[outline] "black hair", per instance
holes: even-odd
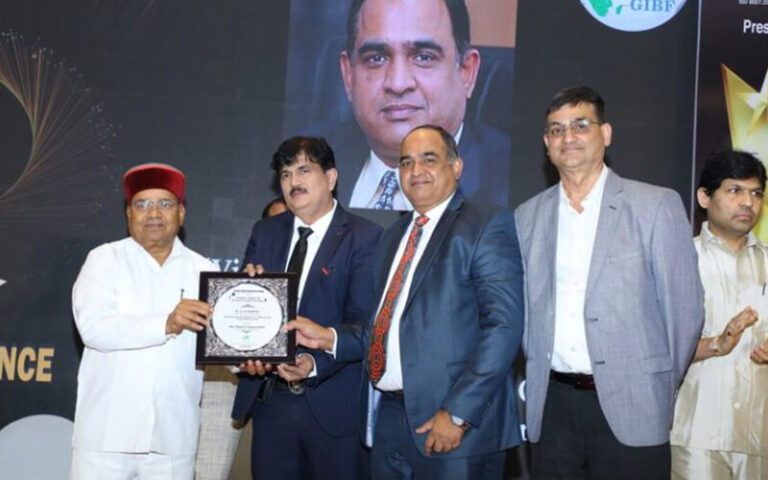
[[[759,180],[761,188],[764,189],[766,182],[766,170],[762,162],[752,154],[747,152],[730,149],[722,149],[711,154],[704,166],[699,179],[698,188],[703,188],[707,195],[710,196],[719,188],[725,179],[737,179],[741,180],[755,178]]]
[[[605,104],[603,98],[595,91],[589,87],[585,86],[567,87],[559,92],[550,100],[545,112],[545,119],[553,112],[558,110],[566,105],[575,106],[582,103],[592,104],[595,108],[598,123],[601,124],[605,123]]]
[[[277,175],[278,179],[282,168],[292,165],[299,154],[303,153],[307,157],[308,161],[318,164],[324,172],[336,168],[334,152],[324,138],[314,137],[294,136],[282,142],[273,156],[271,167]],[[335,198],[337,194],[337,184],[332,193]]]
[[[463,59],[464,55],[469,49],[471,44],[470,33],[470,23],[469,14],[464,0],[444,0],[449,16],[451,22],[453,37],[460,59]],[[354,47],[358,36],[359,18],[362,7],[366,0],[352,0],[347,19],[346,53],[351,60],[354,54]]]
[[[448,160],[452,162],[459,157],[457,144],[454,137],[442,127],[430,124],[425,124],[413,128],[406,136],[406,138],[414,131],[422,129],[428,129],[437,132],[441,138],[444,146],[448,155]]]
[[[271,167],[275,172],[279,174],[282,168],[293,164],[299,154],[304,153],[310,161],[319,165],[325,171],[336,167],[334,152],[324,138],[310,137],[294,136],[282,142],[273,156]]]

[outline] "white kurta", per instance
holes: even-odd
[[[768,338],[768,247],[750,233],[745,247],[739,252],[732,251],[723,240],[713,235],[705,222],[700,236],[693,239],[698,252],[701,278],[705,291],[706,319],[702,334],[703,338],[719,335],[733,316],[749,305],[758,311],[758,321],[744,332],[739,343],[730,354],[693,363],[687,373],[678,394],[670,444],[698,449],[735,452],[764,457],[768,456],[768,365],[760,365],[750,360],[750,351]]]
[[[166,320],[181,298],[198,299],[199,272],[217,270],[210,261],[189,249],[177,238],[170,255],[162,266],[142,247],[130,237],[100,246],[90,252],[73,287],[73,310],[76,324],[85,347],[78,375],[78,391],[72,447],[83,450],[117,452],[155,452],[175,455],[194,454],[197,444],[203,374],[195,365],[196,334],[185,330],[176,338],[168,338],[165,333]]]

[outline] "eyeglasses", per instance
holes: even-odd
[[[546,126],[544,130],[545,135],[551,138],[558,138],[563,136],[569,128],[572,134],[576,135],[589,133],[592,124],[599,125],[603,123],[590,120],[586,118],[579,118],[570,121],[567,125],[555,122]]]
[[[178,202],[175,200],[165,199],[161,199],[155,202],[155,201],[147,199],[143,199],[132,202],[132,206],[137,210],[142,212],[152,210],[156,205],[159,210],[164,211],[170,210],[178,205]]]

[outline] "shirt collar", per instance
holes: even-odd
[[[442,216],[451,200],[455,196],[456,192],[455,190],[449,197],[442,202],[423,214],[429,219],[428,224],[435,225],[439,220]],[[420,214],[414,210],[412,219],[412,223]]]
[[[459,144],[463,131],[463,123],[462,123],[454,136],[454,139],[457,145]]]
[[[581,204],[584,209],[591,208],[595,203],[599,209],[600,206],[608,173],[611,169],[603,163],[601,172],[596,182],[590,191],[582,201]],[[565,192],[561,180],[559,183],[559,189],[560,203],[570,208],[569,200]]]
[[[333,199],[333,207],[325,214],[314,222],[313,224],[309,225],[303,222],[298,216],[294,216],[293,228],[293,232],[296,232],[299,227],[311,227],[314,238],[322,238],[328,229],[336,210],[338,203],[336,199]]]
[[[374,151],[370,151],[369,173],[376,183],[383,177],[386,172],[391,171],[395,171],[398,184],[399,187],[400,185],[399,169],[390,167],[382,160],[378,157]]]
[[[705,220],[702,224],[700,235],[702,240],[702,248],[706,249],[710,246],[716,246],[727,251],[735,253],[731,247],[721,238],[712,233],[709,227],[709,222]],[[746,237],[746,242],[742,250],[743,250],[761,245],[753,231],[749,231]]]
[[[153,264],[160,266],[152,255],[132,237],[127,237],[130,239],[129,244],[129,251],[133,254],[139,256],[143,256],[151,260]],[[182,255],[183,244],[177,235],[173,242],[172,249],[169,255],[164,262],[165,265],[170,260],[174,259]]]

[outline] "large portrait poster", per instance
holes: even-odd
[[[512,86],[517,10],[517,0],[468,0],[464,2],[415,2],[406,8],[381,2],[339,2],[335,0],[294,0],[291,4],[291,23],[288,43],[284,129],[286,134],[309,133],[325,137],[334,149],[339,176],[339,198],[342,204],[357,209],[407,211],[412,207],[399,188],[397,166],[401,139],[413,128],[425,123],[442,126],[457,139],[460,154],[465,160],[460,186],[468,197],[507,207],[510,192]]]
[[[700,15],[700,44],[698,74],[695,153],[697,178],[709,154],[718,149],[729,147],[754,153],[764,164],[768,164],[768,44],[768,0],[701,0]],[[768,216],[765,202],[762,217],[755,230],[762,241],[768,240]]]

